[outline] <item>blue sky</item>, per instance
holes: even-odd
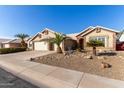
[[[45,28],[49,28],[55,31],[65,33],[76,33],[81,31],[89,26],[94,26],[98,25],[113,29],[120,31],[122,31],[124,28],[124,6],[83,6],[44,6],[40,5],[42,6],[0,6],[0,37],[13,37],[15,34],[20,33],[25,33],[31,35],[31,36],[35,34]]]

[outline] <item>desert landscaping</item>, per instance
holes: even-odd
[[[124,80],[124,60],[123,55],[124,57],[124,53],[122,50],[121,52],[119,51],[105,52],[100,54],[96,56],[92,56],[92,52],[88,51],[85,51],[81,52],[75,51],[75,52],[68,54],[69,53],[60,54],[56,53],[47,55],[45,56],[34,58],[33,57],[32,61],[37,62],[43,64],[44,64],[60,67],[69,69],[74,70],[75,70],[88,73],[93,74],[94,74],[110,78],[115,79]],[[108,64],[108,67],[104,66],[104,65]]]

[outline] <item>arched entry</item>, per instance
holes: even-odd
[[[49,42],[48,45],[48,50],[53,51],[54,49],[54,44]]]
[[[84,39],[82,38],[80,39],[79,40],[79,48],[84,49]]]

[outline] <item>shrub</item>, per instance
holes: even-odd
[[[0,50],[0,54],[15,53],[16,52],[26,51],[26,48],[1,48]]]
[[[87,44],[89,47],[93,47],[93,54],[96,55],[96,47],[100,47],[100,46],[104,47],[104,45],[103,41],[97,40],[89,40],[91,41],[87,42]]]

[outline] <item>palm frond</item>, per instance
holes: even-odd
[[[54,37],[51,41],[50,39],[51,42],[57,44],[55,45],[60,46],[61,42],[65,39],[66,36],[64,34],[60,33],[54,33],[55,35],[55,39]]]
[[[22,33],[18,34],[16,34],[15,37],[16,37],[23,40],[28,37],[29,37],[29,35]]]

